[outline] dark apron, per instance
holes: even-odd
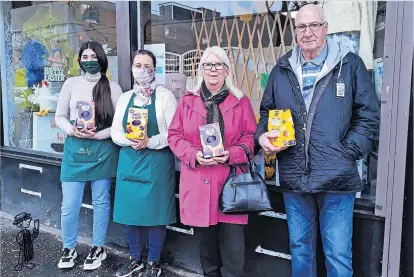
[[[175,161],[174,156],[169,147],[164,148],[160,150],[144,149],[138,151],[130,147],[122,147],[120,151],[118,167],[113,220],[118,223],[122,224],[140,226],[151,226],[168,225],[176,222],[175,195]],[[128,109],[132,107],[148,109],[148,124],[147,128],[148,138],[159,134],[155,106],[155,91],[151,100],[151,105],[144,107],[137,107],[133,105],[135,94],[132,95],[128,105],[124,114],[123,122],[124,130],[127,123],[128,113]]]

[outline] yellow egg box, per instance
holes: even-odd
[[[285,110],[270,110],[269,112],[268,127],[268,131],[274,133],[277,137],[271,140],[272,145],[279,147],[285,147],[292,146],[296,145],[295,132],[293,120],[290,108]]]
[[[148,113],[148,110],[144,109],[134,108],[129,108],[128,113],[127,123],[126,130],[126,134],[125,136],[130,139],[137,139],[144,140],[147,136]]]

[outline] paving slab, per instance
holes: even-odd
[[[41,226],[39,237],[33,242],[35,252],[33,261],[37,266],[32,269],[23,268],[23,270],[19,272],[12,270],[17,263],[19,252],[19,246],[16,242],[16,236],[19,231],[17,227],[13,225],[11,220],[0,216],[0,277],[70,277],[109,277],[114,276],[117,269],[124,263],[128,261],[126,252],[121,255],[116,251],[109,251],[107,259],[103,263],[102,267],[92,272],[87,272],[83,270],[83,263],[89,252],[89,248],[86,244],[80,243],[77,248],[78,256],[76,260],[76,265],[73,269],[67,270],[60,270],[57,266],[62,249],[62,243],[59,236],[49,232],[43,231]],[[168,267],[164,269],[161,277],[177,277],[188,276],[185,273],[179,274],[171,272]]]

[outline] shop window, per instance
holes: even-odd
[[[250,98],[254,111],[258,114],[262,94],[267,82],[268,75],[280,57],[292,49],[296,43],[294,31],[294,22],[297,11],[305,2],[291,1],[223,1],[219,2],[197,1],[179,1],[175,2],[151,1],[145,1],[141,8],[141,14],[144,22],[149,22],[144,27],[144,36],[143,40],[145,45],[161,45],[165,52],[165,62],[166,86],[174,91],[180,91],[191,88],[196,84],[195,79],[201,56],[207,47],[216,45],[220,46],[226,50],[232,64],[233,76],[236,85]],[[341,17],[359,5],[367,5],[362,9],[354,9],[361,11],[360,18],[370,20],[371,25],[377,27],[370,30],[370,37],[376,37],[374,41],[367,42],[365,37],[361,37],[361,32],[348,32],[329,35],[360,55],[361,39],[365,44],[370,43],[373,49],[366,51],[367,47],[363,49],[366,53],[363,59],[372,75],[379,101],[382,87],[382,60],[384,44],[385,2],[350,3],[338,3],[333,7],[323,7],[330,10],[329,20],[334,20],[331,25],[340,26]],[[372,211],[375,204],[378,151],[378,136],[373,151],[368,156],[358,162],[358,167],[364,187],[363,192],[358,194],[358,203],[368,207]],[[265,157],[265,170],[270,185],[278,186],[277,161],[272,157]],[[183,87],[179,90],[175,87],[180,74]],[[362,15],[362,10],[368,12]]]
[[[3,19],[0,24],[2,37],[1,45],[2,99],[2,106],[4,127],[4,145],[18,149],[39,151],[60,155],[63,151],[63,147],[66,136],[56,125],[54,119],[56,105],[62,85],[67,78],[82,74],[77,61],[78,52],[82,43],[91,40],[99,41],[107,51],[109,66],[107,74],[108,78],[117,82],[117,63],[116,4],[112,2],[89,2],[85,4],[81,1],[38,2],[32,1],[17,2],[6,1],[0,3]]]

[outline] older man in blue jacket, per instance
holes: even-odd
[[[361,58],[330,39],[326,37],[328,28],[322,9],[314,5],[306,5],[298,12],[295,22],[297,44],[294,49],[279,59],[271,73],[262,100],[260,110],[260,120],[255,136],[256,142],[268,153],[277,153],[280,186],[284,191],[284,198],[288,222],[292,260],[292,277],[316,277],[316,251],[317,223],[320,227],[328,277],[351,277],[353,273],[351,244],[352,236],[353,207],[356,193],[362,190],[362,183],[358,173],[356,161],[369,153],[379,129],[379,105],[370,76]],[[297,143],[292,147],[273,147],[269,140],[274,136],[267,128],[269,110],[290,109],[293,117]]]

